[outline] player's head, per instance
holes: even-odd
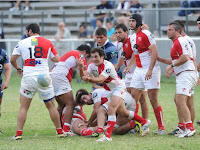
[[[176,22],[172,22],[170,23],[169,23],[167,32],[168,36],[169,39],[173,40],[179,36],[180,36],[181,30],[181,26]]]
[[[103,62],[105,57],[105,53],[103,49],[99,47],[98,48],[94,48],[92,49],[90,55],[91,53],[91,58],[93,63],[97,66],[101,65]]]
[[[90,57],[90,55],[91,47],[85,44],[83,44],[79,46],[78,45],[77,50],[84,52],[84,56],[85,58]]]
[[[184,23],[180,20],[175,20],[174,22],[178,23],[181,27],[182,31],[181,29],[181,34],[183,30],[184,33],[185,32],[185,28]]]
[[[95,33],[95,35],[98,46],[103,46],[106,41],[108,37],[107,36],[107,30],[104,28],[98,28]]]
[[[29,37],[33,35],[34,34],[40,34],[40,28],[38,24],[34,23],[30,24],[26,27],[26,36]]]
[[[119,24],[115,27],[115,31],[117,36],[117,40],[120,42],[124,42],[126,39],[128,35],[128,31],[127,27],[123,24]]]
[[[197,19],[197,22],[199,30],[200,30],[200,15]]]
[[[142,16],[139,14],[132,14],[129,19],[130,28],[131,30],[135,30],[139,27],[142,26]]]
[[[79,89],[76,93],[76,100],[77,104],[80,104],[85,105],[83,104],[89,105],[93,104],[93,101],[90,93],[86,92],[88,91],[84,89]]]

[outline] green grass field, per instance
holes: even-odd
[[[86,138],[78,136],[59,139],[56,136],[55,132],[55,128],[50,118],[47,110],[44,105],[42,100],[39,99],[38,95],[35,96],[32,102],[32,104],[29,110],[26,123],[24,127],[23,134],[23,141],[12,141],[11,138],[16,132],[17,120],[16,120],[19,107],[19,98],[20,78],[13,74],[11,79],[10,84],[8,89],[4,91],[4,94],[2,106],[2,116],[0,120],[0,129],[3,133],[3,135],[0,135],[0,150],[38,150],[57,150],[63,149],[67,150],[76,149],[86,150],[90,149],[95,150],[115,150],[140,149],[144,150],[149,149],[155,150],[160,149],[164,150],[191,149],[200,149],[200,136],[199,134],[200,130],[200,126],[194,124],[197,134],[193,137],[188,138],[180,139],[176,137],[167,135],[162,136],[154,135],[153,132],[157,130],[157,125],[152,108],[150,105],[149,119],[153,122],[150,128],[150,132],[146,137],[141,137],[136,134],[128,134],[121,136],[113,135],[112,137],[113,141],[108,143],[97,143],[94,138]],[[169,132],[174,129],[177,125],[177,119],[176,108],[173,99],[175,91],[175,80],[162,77],[161,84],[161,89],[159,93],[159,101],[163,109],[164,115],[164,120],[166,131]],[[198,86],[195,90],[195,98],[196,120],[200,119],[200,102],[199,104],[200,96],[200,89]],[[72,83],[74,93],[80,88],[92,89],[90,83],[76,83],[75,79]],[[83,106],[88,118],[92,110],[92,106]]]

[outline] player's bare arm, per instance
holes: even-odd
[[[22,71],[21,67],[17,64],[17,60],[19,56],[20,55],[12,55],[10,61],[10,62],[17,71],[17,74],[22,77]]]
[[[54,62],[59,62],[60,58],[59,54],[58,53],[55,57],[51,58],[51,61]]]
[[[101,102],[96,102],[94,105],[92,114],[91,115],[88,121],[88,126],[90,126],[90,125],[97,117],[97,109],[101,106]]]
[[[124,63],[124,61],[122,57],[120,57],[118,62],[115,66],[115,70],[117,71]]]
[[[151,55],[151,60],[149,68],[146,75],[145,80],[146,80],[150,79],[152,75],[152,71],[155,65],[156,61],[158,57],[158,55],[157,48],[155,44],[154,44],[149,47],[149,48]]]
[[[136,64],[135,55],[133,52],[129,63],[127,66],[126,68],[125,66],[124,73],[128,73],[130,69],[133,65],[135,62]]]
[[[7,64],[4,64],[5,74],[5,79],[6,79],[4,83],[2,84],[1,89],[2,90],[9,88],[8,87],[11,74],[10,64],[9,63],[5,63]]]
[[[165,64],[169,64],[168,65],[172,64],[172,60],[170,59],[163,58],[159,56],[158,55],[158,59],[157,60]]]
[[[98,77],[91,78],[88,74],[87,76],[83,76],[83,80],[86,81],[94,83],[103,83],[107,78],[102,75],[101,75]]]

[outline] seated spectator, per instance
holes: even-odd
[[[200,7],[200,1],[184,1],[182,0],[181,3],[181,8],[191,8]],[[180,10],[179,12],[178,10],[178,15],[181,16],[186,16],[186,12],[188,14],[192,14],[199,13],[200,11],[198,10],[187,10],[189,11],[184,10]]]
[[[126,12],[123,16],[118,17],[118,23],[122,23],[126,25],[128,28],[129,18],[131,15],[131,14],[136,13],[141,14],[142,12],[143,6],[137,1],[131,1],[129,2],[130,4],[130,8],[129,6],[130,11]]]
[[[120,2],[119,2],[117,7],[117,11],[125,10],[125,11],[130,8],[130,4],[129,1],[122,1]]]
[[[2,29],[0,27],[0,39],[4,39],[4,33]],[[6,45],[5,42],[0,42],[0,48],[5,49],[6,49]]]
[[[78,38],[91,38],[91,34],[86,28],[84,24],[81,24],[79,27],[79,33]]]
[[[115,31],[114,27],[113,27],[111,22],[109,21],[107,21],[106,24],[107,34],[109,41],[113,41],[111,39],[112,34],[116,33],[115,32]]]
[[[15,5],[13,6],[15,7],[10,8],[9,11],[18,11],[21,3],[21,0],[17,1]],[[30,2],[29,1],[25,1],[26,5],[24,9],[25,11],[29,11],[30,9]]]
[[[60,39],[66,39],[71,38],[71,32],[65,27],[65,23],[63,22],[59,22],[58,24],[58,28],[56,33],[55,38],[57,42],[56,44],[56,48],[59,50],[66,50],[67,46],[70,50],[70,48],[67,44],[66,46],[66,42],[61,42]]]
[[[106,1],[101,1],[101,4],[97,6],[92,7],[88,10],[102,9],[100,10],[111,9],[113,8],[112,5],[111,5]],[[96,28],[96,20],[98,19],[102,19],[102,22],[107,15],[108,14],[100,12],[97,16],[96,18],[91,20],[91,24],[94,29]]]
[[[197,19],[198,28],[200,31],[200,15]]]

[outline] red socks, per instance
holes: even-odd
[[[186,128],[191,130],[192,132],[194,129],[193,124],[191,121],[184,123],[186,124]]]
[[[81,136],[87,136],[91,135],[94,131],[91,130],[87,128],[84,128],[81,132]]]
[[[137,103],[136,106],[135,113],[138,114],[139,108],[139,103]]]
[[[70,130],[70,125],[68,123],[64,123],[64,124],[63,128],[64,132],[69,132]]]
[[[23,132],[22,130],[17,130],[16,133],[15,137],[16,136],[20,136],[24,133]]]
[[[58,134],[63,134],[63,132],[62,128],[58,128],[56,129],[57,133]]]
[[[179,122],[178,125],[179,128],[183,130],[185,129],[185,123],[183,123]]]
[[[154,113],[158,124],[158,129],[166,130],[164,128],[163,117],[163,113],[162,108],[160,105],[158,108],[154,109]]]
[[[108,138],[110,138],[115,124],[117,122],[115,121],[108,121],[107,127],[108,125],[108,127],[105,134]]]
[[[144,125],[147,121],[147,120],[141,117],[137,114],[135,112],[133,119],[131,120],[134,120],[140,123],[142,124],[140,125]]]

